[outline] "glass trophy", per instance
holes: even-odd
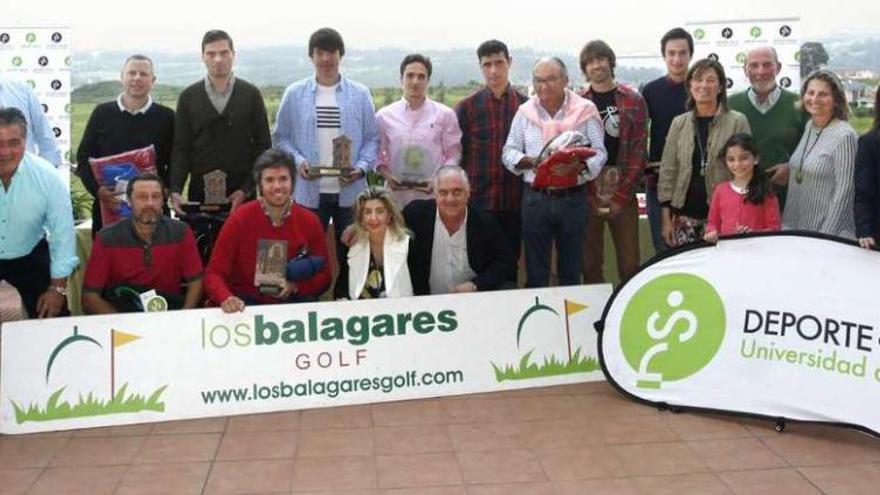
[[[254,283],[260,294],[276,296],[282,293],[288,283],[285,276],[287,261],[287,240],[258,239],[258,247]]]
[[[224,211],[229,211],[230,204],[226,194],[226,186],[227,174],[219,168],[203,175],[202,178],[204,186],[204,199],[202,203],[190,202],[185,204],[183,209],[189,213],[212,213]]]
[[[395,174],[398,178],[400,182],[400,186],[406,188],[422,188],[427,187],[430,178],[433,173],[433,164],[429,152],[423,147],[417,144],[411,144],[404,147],[398,154],[395,164]]]

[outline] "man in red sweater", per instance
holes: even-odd
[[[220,305],[225,313],[243,311],[245,304],[269,304],[313,301],[330,285],[330,270],[326,263],[327,249],[321,224],[314,213],[294,203],[291,198],[295,173],[292,159],[281,151],[271,149],[262,153],[255,162],[253,173],[260,194],[258,199],[246,203],[234,210],[223,226],[215,246],[204,277],[205,290],[211,302]],[[273,281],[281,277],[277,293]]]

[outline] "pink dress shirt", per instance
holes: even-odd
[[[413,109],[404,98],[377,111],[376,117],[379,129],[380,143],[378,166],[388,168],[394,176],[401,180],[431,179],[438,168],[444,165],[459,165],[462,153],[461,140],[462,135],[455,112],[447,106],[426,98],[423,104]],[[394,197],[401,208],[414,199],[429,199],[433,196],[413,190],[394,191]]]

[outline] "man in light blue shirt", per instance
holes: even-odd
[[[17,108],[24,114],[27,124],[27,151],[37,154],[57,167],[61,165],[61,154],[56,144],[54,133],[46,117],[42,106],[33,91],[26,83],[6,78],[0,76],[0,108],[11,107]]]
[[[366,87],[341,75],[338,67],[346,50],[341,35],[333,29],[323,27],[311,35],[309,42],[309,56],[315,68],[315,75],[291,84],[285,91],[278,111],[276,128],[273,137],[273,146],[293,156],[301,179],[296,181],[294,195],[296,202],[318,213],[325,230],[332,217],[337,241],[337,259],[344,264],[346,248],[339,242],[343,230],[352,223],[352,206],[358,194],[366,188],[366,173],[374,169],[378,151],[379,136],[371,94]],[[314,168],[334,166],[334,139],[338,143],[345,138],[350,141],[350,174],[337,177],[316,177]]]
[[[0,198],[0,281],[5,280],[18,290],[30,317],[52,317],[67,314],[66,299],[66,280],[79,263],[76,253],[73,219],[69,191],[52,165],[43,159],[26,151],[27,124],[23,113],[16,108],[2,108],[0,112]]]

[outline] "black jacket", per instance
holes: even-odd
[[[876,242],[880,242],[880,130],[871,130],[859,139],[855,167],[855,184],[854,215],[857,238],[873,237]]]
[[[506,287],[516,270],[516,260],[507,243],[503,241],[503,234],[498,223],[490,213],[473,207],[468,207],[466,228],[468,261],[471,268],[477,275],[474,281],[479,291],[494,290]],[[434,231],[437,214],[436,200],[417,200],[409,203],[403,211],[406,224],[413,234],[408,256],[408,265],[415,295],[430,295],[430,287],[429,283]]]

